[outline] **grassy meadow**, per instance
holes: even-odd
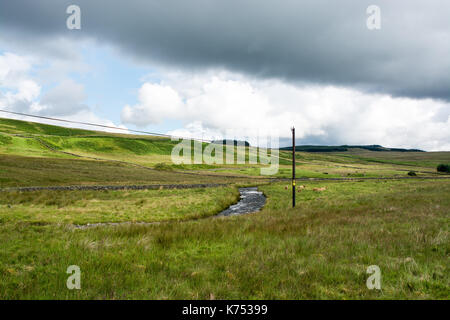
[[[0,224],[0,299],[40,298],[45,299],[211,299],[380,299],[447,299],[449,295],[448,261],[449,255],[449,198],[441,195],[450,193],[450,183],[446,181],[419,181],[412,183],[404,181],[367,181],[363,182],[307,183],[305,191],[299,194],[298,205],[295,209],[290,208],[290,195],[283,184],[273,184],[260,187],[268,197],[268,204],[262,212],[242,216],[167,223],[156,225],[126,225],[115,227],[99,227],[81,230],[67,224],[38,225],[27,221],[7,221]],[[382,291],[367,290],[365,283],[367,266],[376,264],[382,269]],[[70,291],[65,286],[67,265],[80,265],[82,272],[82,290]],[[310,190],[315,186],[327,187],[326,191],[319,193]]]
[[[12,192],[0,193],[0,222],[22,222],[40,224],[60,223],[73,224],[102,223],[109,222],[153,222],[202,218],[218,213],[232,204],[237,202],[239,198],[239,193],[236,188],[228,187],[218,187],[216,188],[200,188],[176,190],[148,190],[60,191]]]
[[[450,257],[450,179],[436,179],[449,176],[436,172],[437,164],[450,162],[450,152],[377,152],[364,150],[324,153],[296,152],[297,176],[307,180],[296,183],[305,187],[296,192],[297,206],[292,208],[289,181],[269,180],[259,174],[261,165],[172,165],[170,155],[174,142],[164,138],[126,135],[65,128],[15,120],[0,119],[0,299],[450,299],[449,261]],[[181,189],[94,191],[17,191],[15,187],[89,185],[200,184],[227,184],[225,187]],[[238,186],[258,186],[267,198],[265,207],[258,213],[228,217],[214,217],[218,213],[239,199]],[[370,290],[366,288],[367,268],[371,265],[380,266],[382,276],[382,290]],[[81,267],[81,290],[70,290],[66,288],[67,268],[70,264]],[[273,177],[288,178],[291,174],[290,152],[280,151],[280,171]],[[355,178],[350,181],[318,181],[313,178]],[[382,179],[407,177],[411,170],[418,175],[413,179]],[[77,225],[107,223],[83,229]],[[106,225],[110,222],[125,224]]]

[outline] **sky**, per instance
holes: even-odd
[[[450,1],[434,0],[352,0],[275,0],[188,0],[129,0],[125,2],[101,0],[19,0],[11,1],[1,0],[0,5],[0,109],[141,130],[208,139],[233,138],[237,135],[248,136],[279,136],[281,146],[289,144],[291,126],[296,127],[297,144],[377,144],[389,147],[417,148],[429,151],[450,151]],[[66,24],[72,13],[66,10],[71,4],[80,7],[80,29],[69,29]],[[379,7],[379,28],[368,28],[374,12],[366,10],[372,5]]]

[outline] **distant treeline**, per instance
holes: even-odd
[[[415,149],[390,148],[383,147],[379,145],[353,145],[331,146],[322,146],[304,145],[296,146],[295,149],[296,151],[309,152],[344,152],[350,149],[363,149],[373,151],[385,151],[406,152],[424,152],[423,150]],[[292,150],[292,147],[284,147],[279,150]]]
[[[211,142],[214,144],[228,144],[236,146],[238,145],[238,141],[240,146],[241,145],[243,145],[248,147],[249,145],[250,147],[250,143],[246,141],[234,140],[229,140],[226,139],[222,140],[215,140]]]

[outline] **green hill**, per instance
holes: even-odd
[[[352,149],[359,149],[372,151],[383,152],[424,152],[423,150],[417,149],[390,148],[384,147],[380,145],[352,145],[330,146],[306,145],[295,146],[296,151],[303,152],[343,152],[348,151]],[[292,150],[292,147],[284,147],[279,150]]]
[[[178,143],[163,137],[112,133],[80,129],[75,129],[24,121],[0,118],[0,187],[73,184],[135,183],[196,182],[222,182],[228,179],[223,176],[243,177],[253,179],[261,177],[261,163],[251,165],[248,161],[244,164],[199,164],[177,165],[172,162],[171,153],[174,146]],[[403,176],[412,169],[420,175],[437,174],[436,166],[441,163],[449,163],[450,152],[411,152],[414,150],[390,149],[379,146],[297,146],[296,159],[297,163],[296,172],[298,178],[319,178]],[[279,155],[279,170],[273,177],[286,178],[291,177],[291,151],[287,148],[281,148]],[[245,159],[249,160],[249,152],[256,152],[256,148],[248,146]]]
[[[8,119],[0,119],[0,153],[29,156],[60,157],[70,157],[70,154],[64,154],[61,152],[65,152],[89,156],[113,156],[119,158],[123,156],[169,156],[173,147],[176,143],[167,138],[163,138],[155,136],[141,136],[122,134],[118,134],[103,132],[68,128],[31,122]],[[152,159],[146,159],[148,163],[153,163]],[[155,157],[155,161],[160,160],[160,157]]]

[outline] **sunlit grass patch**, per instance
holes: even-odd
[[[71,223],[80,224],[104,222],[121,222],[128,221],[151,222],[173,220],[182,220],[205,217],[216,214],[237,201],[239,197],[239,193],[235,187],[220,187],[220,188],[169,190],[97,191],[48,191],[26,192],[6,192],[0,193],[0,219],[4,222],[10,222]]]

